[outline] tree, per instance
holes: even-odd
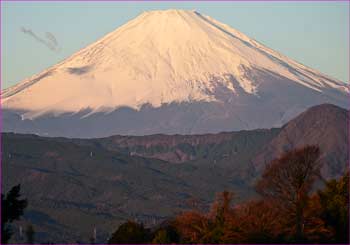
[[[209,220],[207,216],[197,211],[187,211],[177,216],[175,220],[175,226],[178,231],[180,234],[182,239],[182,243],[201,243],[203,242],[203,238],[208,234],[210,228],[209,224]]]
[[[152,241],[153,244],[168,244],[172,243],[172,242],[168,235],[166,230],[165,230],[162,229],[157,232],[156,232],[155,236]]]
[[[319,200],[321,205],[321,217],[324,221],[326,226],[332,228],[335,234],[333,242],[338,243],[349,243],[349,170],[339,180],[331,180],[327,182],[325,188],[322,190],[318,191]]]
[[[278,158],[274,160],[267,166],[262,175],[262,179],[257,183],[256,190],[264,197],[274,202],[283,212],[287,220],[292,220],[290,232],[296,240],[298,242],[304,241],[304,212],[308,203],[309,195],[315,180],[320,176],[320,167],[321,167],[319,159],[320,153],[319,147],[315,146],[305,146],[305,147],[288,151]]]
[[[211,213],[210,216],[214,219],[216,223],[220,224],[224,224],[225,222],[229,217],[229,216],[233,214],[233,207],[232,209],[231,204],[233,197],[233,193],[228,191],[224,191],[220,193],[219,193],[211,209]]]
[[[216,200],[213,205],[209,214],[203,214],[198,211],[189,211],[177,216],[175,221],[176,227],[182,238],[184,243],[220,243],[236,241],[232,236],[233,232],[237,226],[232,230],[230,230],[234,217],[234,212],[231,206],[231,201],[233,196],[232,192],[224,191],[217,196]],[[226,231],[230,234],[226,236]]]
[[[156,228],[152,233],[152,243],[157,244],[168,244],[179,243],[180,241],[180,237],[178,232],[175,226],[175,221],[171,219],[168,219],[159,224]]]
[[[33,244],[34,242],[35,234],[34,227],[30,224],[29,224],[26,229],[26,232],[27,244]]]
[[[211,220],[211,230],[208,235],[209,239],[211,243],[233,243],[237,242],[237,228],[238,228],[235,224],[235,215],[234,210],[231,204],[233,197],[233,193],[228,191],[224,191],[219,193],[211,209],[209,216]]]
[[[311,241],[314,243],[319,243],[332,242],[332,237],[334,237],[334,232],[330,228],[326,226],[324,221],[321,217],[322,211],[319,195],[315,193],[309,199],[307,207],[305,208],[304,217],[305,222],[304,227],[304,234],[307,241]]]
[[[16,185],[5,195],[1,194],[1,204],[2,210],[1,215],[2,213],[1,222],[1,242],[3,243],[7,243],[11,237],[12,236],[12,232],[10,224],[15,220],[19,220],[22,215],[24,210],[27,206],[27,200],[25,199],[19,199],[21,195],[20,194],[20,185]]]
[[[278,209],[275,208],[272,203],[265,200],[252,200],[241,205],[236,211],[238,218],[238,223],[240,228],[240,232],[241,238],[240,243],[264,243],[266,244],[271,243],[284,242],[284,235],[281,231],[281,215]]]
[[[127,221],[127,222],[121,225],[108,241],[109,244],[136,244],[149,243],[151,235],[149,230],[144,228],[143,224],[139,224],[135,222],[131,221]]]

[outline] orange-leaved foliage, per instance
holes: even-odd
[[[257,191],[261,197],[233,206],[231,202],[234,196],[231,192],[225,191],[219,194],[207,213],[196,210],[188,211],[177,216],[175,220],[175,227],[179,233],[182,242],[187,243],[282,243],[305,242],[321,243],[338,242],[348,242],[349,214],[348,206],[349,202],[349,174],[339,179],[326,182],[325,188],[315,193],[315,181],[319,179],[321,164],[319,159],[321,150],[316,146],[305,146],[305,147],[288,151],[270,163],[266,168],[256,186]]]

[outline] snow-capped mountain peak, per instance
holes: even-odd
[[[2,92],[2,105],[5,109],[21,111],[23,119],[28,118],[32,119],[48,113],[60,114],[68,112],[73,113],[88,109],[87,117],[97,112],[111,112],[119,108],[126,107],[138,110],[145,105],[151,105],[154,109],[173,103],[230,103],[234,106],[248,103],[247,99],[252,101],[273,99],[281,86],[302,89],[323,98],[334,98],[337,93],[344,95],[349,92],[348,86],[317,71],[302,65],[248,37],[244,34],[208,16],[203,15],[195,11],[179,10],[146,11],[134,19],[106,35],[96,42],[79,51],[60,63]],[[244,102],[239,98],[244,98]]]

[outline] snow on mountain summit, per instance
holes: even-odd
[[[87,108],[94,110],[106,110],[126,106],[137,109],[146,104],[158,107],[165,103],[193,101],[214,101],[221,100],[215,94],[217,87],[224,87],[231,91],[233,95],[239,96],[239,90],[252,95],[259,95],[259,82],[249,77],[249,71],[255,69],[271,71],[282,76],[315,90],[320,91],[325,87],[334,87],[341,90],[347,91],[347,87],[340,82],[334,81],[315,71],[301,65],[251,39],[242,33],[207,16],[202,15],[195,11],[175,10],[145,12],[96,42],[78,52],[59,64],[10,88],[3,91],[3,107],[12,109],[27,110],[32,117],[49,111],[60,112],[72,112]],[[236,84],[232,84],[232,77],[236,80]]]

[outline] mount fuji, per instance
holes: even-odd
[[[60,63],[1,92],[1,103],[3,114],[3,131],[44,135],[88,138],[108,136],[113,134],[132,135],[142,135],[162,133],[171,134],[193,134],[262,128],[279,127],[301,112],[314,105],[325,103],[330,103],[349,109],[349,85],[303,65],[271,49],[228,26],[195,11],[175,10],[145,12],[94,43],[79,51]]]

